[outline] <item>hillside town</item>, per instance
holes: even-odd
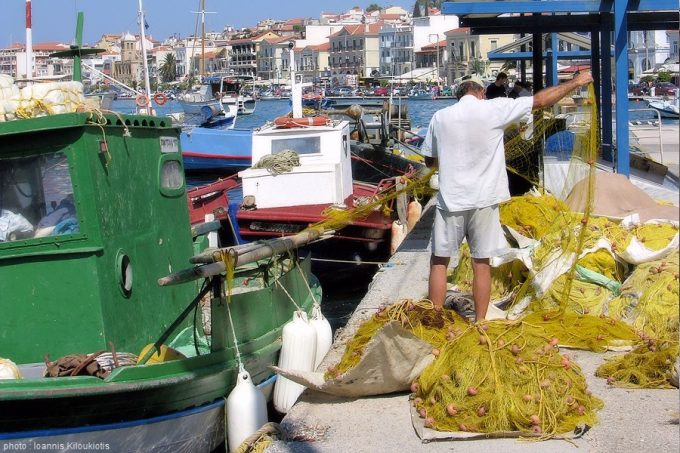
[[[85,82],[95,89],[106,88],[110,77],[134,88],[141,86],[143,79],[142,46],[146,48],[151,84],[156,88],[185,87],[192,77],[203,74],[221,74],[245,76],[264,86],[284,84],[290,75],[289,47],[293,46],[297,73],[303,82],[325,87],[361,87],[412,82],[434,85],[452,85],[465,74],[477,74],[492,82],[498,72],[507,72],[513,80],[532,62],[512,57],[513,53],[530,50],[532,44],[518,34],[471,34],[470,28],[460,27],[458,16],[441,14],[439,9],[429,6],[407,11],[399,6],[381,7],[373,3],[365,9],[356,7],[341,13],[323,13],[317,18],[265,19],[251,27],[238,29],[225,24],[221,30],[197,30],[193,37],[172,36],[163,38],[146,35],[144,44],[139,33],[106,31],[92,46],[104,52],[83,59]],[[632,83],[655,78],[659,72],[673,72],[678,62],[678,30],[630,31],[629,78]],[[55,52],[67,50],[70,44],[57,42],[33,43],[35,77],[55,80],[70,78],[73,60],[49,56]],[[559,51],[574,53],[574,61],[562,61],[559,70],[566,78],[579,68],[578,55],[587,53],[589,42],[588,37],[575,33],[559,33]],[[26,47],[22,42],[0,50],[0,73],[20,79],[26,77]]]

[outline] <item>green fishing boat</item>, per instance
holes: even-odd
[[[272,374],[268,366],[277,362],[281,341],[281,330],[298,306],[308,312],[320,297],[320,284],[309,271],[309,264],[291,252],[245,263],[241,259],[234,272],[233,289],[228,290],[223,267],[205,277],[164,280],[172,285],[160,286],[158,280],[178,271],[192,272],[190,261],[208,242],[190,226],[178,130],[162,117],[87,113],[67,113],[0,123],[0,357],[14,361],[22,378],[0,380],[0,445],[39,445],[70,445],[81,450],[83,445],[114,451],[209,451],[224,440],[224,398],[233,387],[239,370],[236,350],[255,384],[272,384]],[[240,256],[237,250],[222,250],[222,256]]]

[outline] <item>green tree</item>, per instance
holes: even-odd
[[[671,73],[667,71],[659,71],[657,74],[657,81],[660,82],[671,82],[672,78]]]
[[[159,69],[159,73],[162,81],[165,82],[169,82],[174,81],[176,77],[177,63],[175,55],[171,53],[167,53],[163,62],[163,63]]]
[[[470,61],[469,65],[469,69],[470,71],[479,75],[482,76],[486,74],[487,66],[486,62],[482,60],[478,59],[474,59]]]
[[[382,8],[382,7],[375,3],[372,3],[366,8],[366,12],[380,11]]]

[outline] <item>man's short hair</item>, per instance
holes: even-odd
[[[467,94],[478,91],[484,91],[483,85],[480,85],[480,82],[478,78],[476,80],[468,77],[469,78],[463,80],[459,86],[456,92],[456,98],[460,99]]]
[[[497,81],[502,79],[506,79],[508,78],[507,74],[503,72],[499,72],[497,75],[496,79]]]

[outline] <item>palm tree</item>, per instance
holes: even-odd
[[[170,82],[175,80],[176,76],[177,63],[175,55],[172,53],[167,53],[164,60],[159,70],[160,77],[163,82]]]

